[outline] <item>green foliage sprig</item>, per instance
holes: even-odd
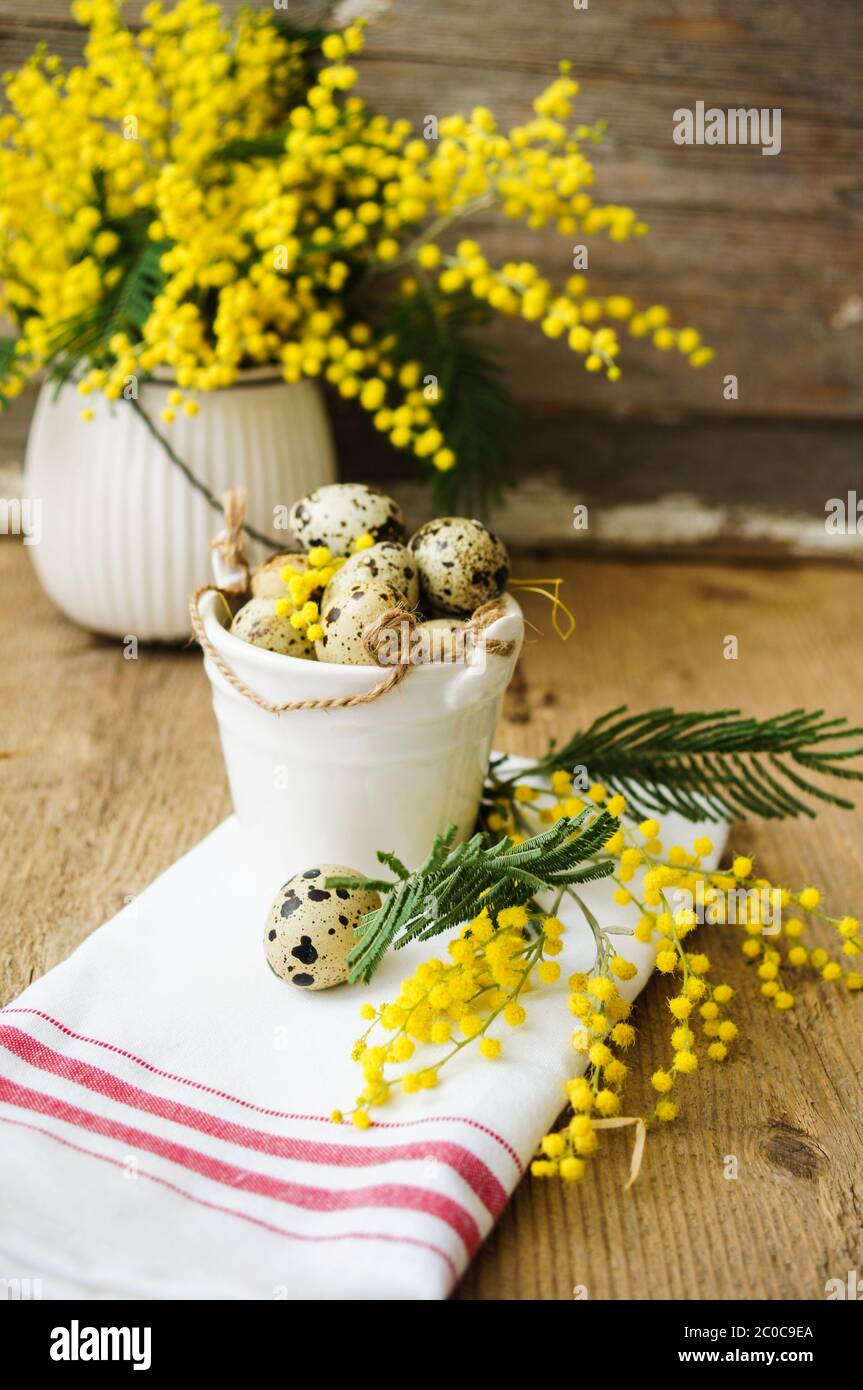
[[[442,472],[429,465],[425,467],[434,509],[442,514],[486,515],[491,504],[498,503],[514,480],[514,448],[517,407],[504,378],[500,359],[493,349],[475,336],[492,315],[471,293],[440,295],[424,276],[417,294],[392,302],[381,332],[396,335],[399,360],[407,362],[413,359],[423,361],[425,371],[437,377],[441,396],[435,412],[436,422],[460,461],[457,469]]]
[[[552,892],[609,875],[614,867],[612,859],[601,863],[586,862],[599,852],[618,824],[607,812],[599,813],[580,834],[578,829],[592,813],[587,810],[576,818],[564,817],[549,829],[516,845],[506,838],[490,846],[488,836],[480,833],[453,849],[456,828],[453,824],[435,838],[429,857],[412,873],[393,855],[380,851],[377,858],[397,875],[395,881],[343,876],[327,877],[327,887],[366,887],[386,894],[381,907],[363,918],[357,931],[358,941],[349,958],[350,982],[369,981],[389,948],[399,949],[414,940],[424,940],[462,925],[484,906],[494,913],[540,892]]]
[[[9,404],[10,398],[4,390],[3,386],[10,374],[16,358],[16,338],[9,336],[2,336],[0,340],[0,408],[4,408]]]
[[[796,710],[764,720],[742,717],[740,710],[682,713],[666,707],[631,716],[624,705],[606,713],[528,767],[502,776],[494,766],[486,790],[490,800],[507,795],[513,784],[530,777],[583,768],[591,781],[601,782],[610,792],[623,794],[631,811],[643,814],[674,811],[691,821],[755,815],[770,819],[817,814],[807,802],[813,798],[850,810],[855,803],[824,788],[802,773],[863,781],[863,769],[847,767],[848,760],[863,756],[862,729],[849,726],[845,718],[826,718],[823,711]]]
[[[115,262],[122,273],[114,288],[94,305],[67,320],[52,342],[48,362],[50,378],[58,391],[63,384],[81,372],[91,360],[98,360],[107,349],[113,336],[119,333],[140,335],[152,311],[155,300],[167,280],[159,261],[168,244],[137,239],[130,227],[125,227],[122,247]]]

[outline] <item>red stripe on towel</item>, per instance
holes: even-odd
[[[456,1265],[447,1253],[432,1243],[418,1238],[387,1233],[353,1232],[322,1234],[293,1232],[241,1211],[206,1200],[157,1175],[138,1168],[138,1175],[206,1209],[233,1216],[277,1235],[304,1242],[323,1243],[347,1240],[367,1240],[409,1245],[430,1251],[445,1260],[454,1280],[459,1276]],[[0,1122],[41,1134],[72,1150],[119,1168],[127,1168],[124,1161],[79,1145],[43,1127],[0,1114]]]
[[[326,1142],[270,1134],[153,1094],[127,1082],[109,1072],[53,1049],[16,1027],[0,1024],[0,1045],[30,1065],[77,1084],[117,1102],[233,1144],[272,1156],[297,1161],[348,1167],[364,1167],[398,1161],[426,1161],[433,1158],[452,1168],[471,1188],[496,1219],[505,1205],[508,1195],[493,1173],[475,1154],[457,1144],[441,1141],[412,1142],[385,1146]]]
[[[165,1079],[188,1086],[267,1116],[281,1119],[332,1124],[328,1116],[321,1115],[284,1112],[261,1106],[190,1078],[168,1072],[112,1043],[78,1033],[43,1011],[28,1007],[8,1006],[0,1011],[0,1015],[21,1013],[36,1016],[53,1025],[66,1036],[78,1041],[108,1050]],[[483,1123],[471,1117],[434,1115],[402,1121],[375,1120],[375,1128],[398,1129],[433,1123],[455,1123],[470,1126],[492,1138],[508,1153],[520,1175],[525,1169],[514,1147],[505,1138]]]
[[[236,1191],[244,1191],[308,1210],[329,1212],[371,1207],[420,1212],[444,1222],[460,1237],[469,1255],[473,1254],[482,1239],[475,1220],[459,1203],[443,1194],[408,1184],[385,1183],[349,1190],[329,1189],[285,1181],[231,1164],[188,1147],[85,1110],[57,1097],[21,1086],[6,1078],[0,1078],[0,1101],[39,1113],[156,1155]]]

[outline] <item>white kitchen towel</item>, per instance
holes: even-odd
[[[0,1015],[0,1277],[40,1279],[42,1297],[425,1299],[446,1297],[494,1223],[564,1101],[563,1081],[578,1069],[566,999],[568,973],[591,966],[594,942],[577,909],[568,913],[560,984],[531,993],[524,1027],[505,1030],[503,1056],[487,1063],[468,1048],[442,1072],[439,1088],[395,1099],[366,1133],[328,1120],[333,1107],[350,1107],[361,1083],[350,1049],[361,1029],[359,1005],[394,998],[400,980],[442,944],[431,942],[389,955],[370,986],[306,993],[290,988],[267,969],[262,950],[263,922],[274,885],[260,885],[243,866],[237,823],[231,817]],[[611,885],[590,884],[582,895],[603,925],[632,926],[632,910],[614,905]],[[653,969],[653,949],[625,937],[620,948],[640,969],[624,991],[634,998]],[[689,844],[702,829],[668,817],[664,841]],[[707,827],[719,850],[725,835]]]

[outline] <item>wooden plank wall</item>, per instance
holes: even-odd
[[[528,539],[566,538],[548,512],[584,499],[605,512],[622,504],[653,507],[660,529],[653,539],[692,539],[692,506],[675,508],[679,493],[710,514],[703,523],[713,542],[743,549],[759,536],[782,547],[832,553],[823,543],[824,502],[863,481],[859,464],[863,404],[863,180],[861,173],[863,9],[856,0],[589,0],[584,10],[565,0],[345,0],[335,7],[289,0],[292,20],[366,11],[370,24],[361,90],[380,110],[416,119],[486,103],[506,125],[520,120],[560,57],[570,57],[582,89],[578,114],[586,121],[607,118],[610,133],[596,156],[598,196],[636,206],[652,226],[649,238],[623,246],[597,239],[591,244],[591,275],[598,292],[619,290],[647,303],[665,301],[682,320],[697,324],[717,350],[716,362],[702,372],[642,346],[632,346],[623,380],[613,385],[584,373],[562,345],[546,341],[534,326],[508,323],[495,332],[525,416],[520,449],[535,518]],[[672,112],[700,101],[722,107],[781,107],[782,153],[768,158],[752,147],[681,147],[672,142]],[[80,37],[64,0],[0,0],[0,67],[16,65],[42,37],[67,58],[80,52]],[[491,258],[530,257],[561,278],[570,270],[570,241],[489,218],[476,226]],[[353,415],[340,415],[338,432],[346,474],[406,472],[380,452]],[[738,376],[739,400],[723,400],[724,374]],[[606,517],[606,532],[627,534],[626,519]],[[844,538],[843,555],[854,549],[854,538]]]

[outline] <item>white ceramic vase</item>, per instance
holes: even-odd
[[[46,384],[40,394],[30,432],[26,463],[26,495],[41,504],[41,541],[28,547],[40,580],[52,601],[76,623],[105,635],[172,642],[188,637],[188,594],[210,577],[210,539],[219,526],[219,515],[170,458],[128,401],[110,403],[94,393],[85,401],[71,384],[54,401],[54,388]],[[248,488],[247,520],[272,540],[272,549],[287,548],[289,537],[274,526],[275,508],[287,507],[310,489],[336,480],[335,456],[323,399],[315,383],[288,384],[266,369],[246,373],[235,386],[199,396],[200,414],[189,419],[180,409],[171,425],[160,420],[173,386],[159,382],[143,385],[139,403],[178,456],[216,499],[232,485]],[[265,548],[251,541],[246,549],[253,564],[263,557]],[[92,422],[81,419],[84,404],[95,412]]]

